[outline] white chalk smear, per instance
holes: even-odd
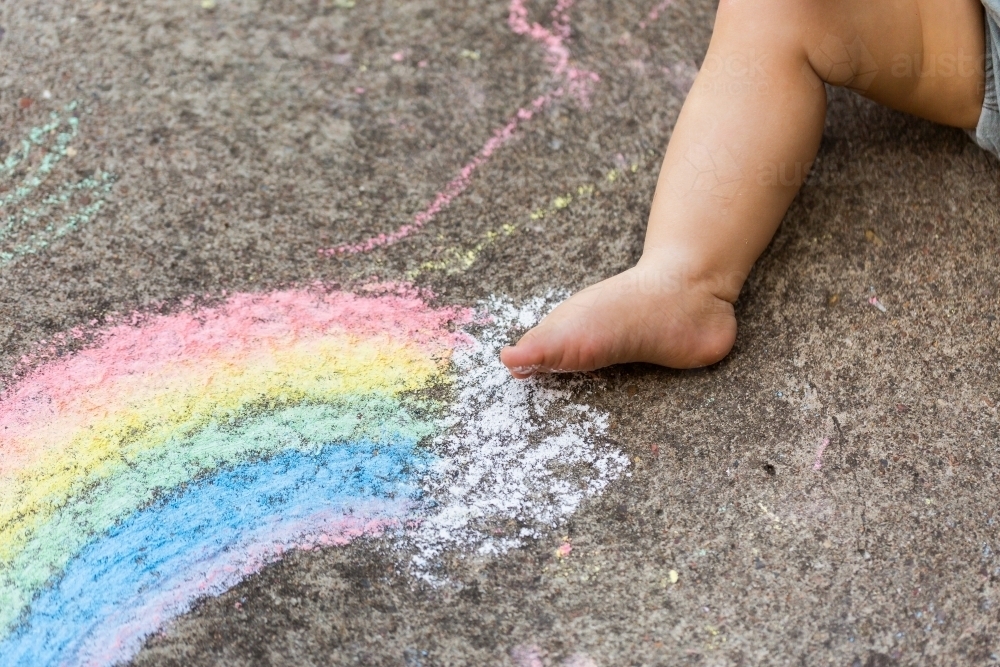
[[[500,554],[563,523],[586,498],[598,494],[625,471],[629,459],[607,442],[608,414],[573,401],[565,380],[557,385],[550,377],[516,381],[499,360],[499,353],[513,329],[530,327],[555,305],[556,296],[533,299],[519,307],[495,297],[480,306],[490,321],[474,330],[475,345],[454,352],[453,363],[455,398],[440,422],[440,434],[428,448],[442,458],[425,483],[428,514],[406,540],[416,549],[412,561],[416,573],[431,582],[441,554],[455,548],[486,554]],[[512,519],[518,528],[495,534],[498,525],[508,525]]]

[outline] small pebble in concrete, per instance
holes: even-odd
[[[869,287],[869,296],[868,303],[883,313],[887,313],[887,309],[884,305],[880,300],[877,295],[874,287]]]
[[[874,245],[879,247],[884,245],[884,241],[873,229],[868,229],[864,232],[865,240]]]

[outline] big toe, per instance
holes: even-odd
[[[501,361],[509,370],[514,377],[520,379],[525,379],[530,377],[540,370],[544,370],[543,365],[545,358],[544,350],[541,345],[527,336],[525,336],[514,346],[505,347],[500,354]]]

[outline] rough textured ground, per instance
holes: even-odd
[[[1000,527],[997,522],[1000,241],[998,165],[957,130],[939,128],[834,92],[820,162],[740,297],[738,346],[723,364],[693,373],[639,366],[616,368],[588,375],[589,403],[612,414],[611,436],[632,459],[634,474],[584,506],[564,529],[499,558],[452,557],[446,586],[423,585],[398,568],[390,546],[378,540],[290,556],[217,599],[209,599],[148,642],[135,664],[589,665],[758,664],[861,665],[994,663],[1000,654]],[[266,0],[66,2],[0,3],[0,155],[74,100],[82,111],[73,156],[57,164],[51,183],[108,173],[116,180],[93,219],[0,266],[0,366],[8,371],[32,343],[104,315],[197,294],[255,290],[320,279],[350,287],[374,278],[414,281],[437,292],[442,303],[471,304],[494,293],[521,300],[556,289],[575,290],[627,267],[637,258],[661,153],[710,34],[714,5],[706,0],[679,0],[651,19],[654,3],[581,1],[571,8],[571,63],[601,76],[586,102],[568,93],[554,100],[473,174],[469,187],[419,233],[390,248],[348,258],[322,257],[316,249],[393,230],[427,205],[508,118],[556,85],[542,46],[508,27],[505,1]],[[527,5],[534,20],[546,22],[550,5]],[[96,190],[73,201],[81,210],[102,195]],[[471,265],[448,248],[477,251]]]

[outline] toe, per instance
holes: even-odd
[[[540,324],[530,330],[522,336],[515,346],[505,348],[501,353],[501,360],[515,378],[524,379],[540,372],[544,373],[563,368],[558,363],[561,357],[561,342],[547,318]]]
[[[537,346],[522,340],[515,346],[505,347],[501,352],[500,357],[501,361],[509,370],[516,379],[525,379],[530,377],[540,370],[544,356],[543,351]]]

